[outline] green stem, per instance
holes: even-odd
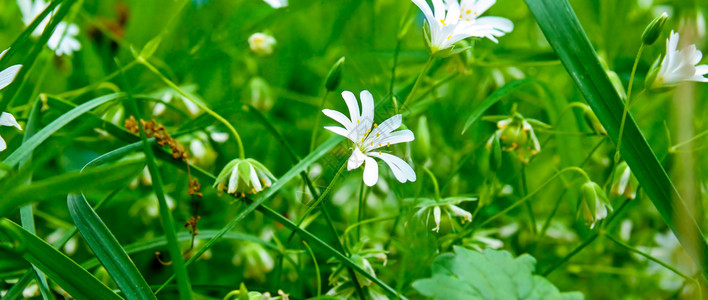
[[[242,141],[239,134],[236,130],[228,121],[205,105],[195,99],[190,95],[185,92],[174,83],[163,75],[161,72],[150,63],[142,57],[138,57],[137,62],[142,64],[154,73],[159,77],[169,86],[176,91],[181,95],[189,100],[203,110],[216,119],[229,129],[236,140],[238,145],[239,152],[239,156],[241,159],[245,159],[245,153]]]
[[[338,247],[340,252],[349,257],[350,255],[349,251],[344,246],[342,242],[341,237],[337,231],[331,218],[325,206],[324,202],[320,209],[325,217],[325,218],[330,229],[336,240],[336,244]],[[348,273],[357,292],[361,300],[365,300],[366,298],[355,272],[352,268],[348,266],[347,269]]]
[[[438,182],[436,178],[432,172],[427,167],[423,167],[423,169],[429,176],[430,177],[434,187],[435,196],[436,201],[440,201],[441,197],[440,196],[440,192]]]
[[[563,198],[568,190],[568,188],[564,188],[561,193],[557,200],[551,213],[545,222],[539,234],[540,237],[543,237],[550,226],[550,224],[556,213]],[[605,139],[604,137],[589,153],[584,160],[579,166],[581,168],[587,163],[594,153],[604,143]]]
[[[330,92],[331,91],[327,90],[326,91],[323,97],[318,110],[316,111],[316,115],[315,124],[313,128],[310,146],[309,150],[311,153],[316,144],[317,132],[319,128],[319,125],[321,121],[322,111],[326,102],[326,100]]]
[[[365,185],[363,181],[361,183],[359,197],[359,209],[358,213],[357,224],[361,223],[364,218],[365,210],[365,198],[364,194],[365,190]],[[357,227],[357,240],[360,240],[361,236],[361,227]],[[345,238],[346,236],[346,230],[345,232]]]
[[[493,220],[507,213],[514,208],[522,204],[528,200],[533,196],[542,190],[542,189],[556,178],[562,174],[569,171],[574,171],[579,173],[584,176],[585,179],[589,181],[590,180],[588,176],[585,171],[580,168],[576,167],[568,167],[559,171],[548,179],[535,190],[517,201],[503,210],[482,222],[479,226],[479,228],[489,223]]]
[[[534,214],[532,205],[530,201],[526,201],[525,203],[530,220],[533,234],[536,235],[538,234],[538,230],[536,226],[536,220]],[[526,178],[525,165],[521,167],[520,185],[521,187],[521,194],[522,196],[527,194],[528,193],[527,184]]]
[[[303,241],[303,243],[306,247],[313,261],[313,263],[315,267],[317,286],[317,297],[319,298],[321,295],[321,276],[319,267],[315,256],[311,248],[306,241]]]
[[[398,111],[398,112],[402,111],[406,108],[406,104],[411,100],[418,88],[428,70],[432,64],[434,60],[434,56],[431,55],[428,59],[423,69],[416,80],[413,87]]]
[[[622,117],[620,127],[618,138],[617,147],[614,158],[615,165],[619,162],[620,156],[620,151],[621,147],[624,128],[625,123],[628,112],[630,105],[632,91],[633,87],[633,83],[637,66],[645,45],[644,46],[643,42],[639,49],[631,72],[626,101],[624,103],[624,108]],[[614,170],[613,173],[614,176]]]

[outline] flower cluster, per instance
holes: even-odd
[[[230,194],[240,195],[242,198],[247,194],[255,194],[270,186],[276,179],[275,177],[264,165],[257,161],[249,158],[250,159],[235,159],[228,163],[222,170],[215,181],[214,186],[220,191],[226,190]]]
[[[672,31],[666,43],[666,53],[658,70],[654,67],[654,72],[650,72],[649,78],[654,78],[649,87],[655,89],[665,87],[672,87],[684,82],[690,81],[701,82],[708,82],[708,78],[704,77],[708,72],[708,65],[696,65],[702,60],[702,52],[696,48],[696,45],[692,44],[683,48],[678,51],[679,38],[679,34]]]

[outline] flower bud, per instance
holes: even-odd
[[[490,154],[489,161],[490,169],[493,171],[498,171],[502,164],[502,155],[501,144],[497,135],[493,135],[490,141],[489,147]]]
[[[591,229],[595,226],[597,222],[607,217],[608,211],[612,211],[609,201],[601,187],[596,182],[588,181],[581,186],[582,198],[581,208],[586,225],[589,225]]]
[[[515,120],[510,123],[506,127],[502,129],[500,139],[505,148],[515,150],[521,146],[525,145],[528,140],[528,136],[524,130],[522,123]]]
[[[228,163],[221,172],[214,183],[214,187],[218,187],[219,192],[225,190],[230,194],[238,195],[245,198],[245,194],[254,194],[268,187],[276,180],[274,175],[263,165],[259,162],[250,158],[248,159],[235,159]]]
[[[650,68],[650,69],[646,76],[645,81],[645,87],[649,89],[655,89],[660,87],[660,84],[657,84],[656,79],[661,65],[661,61],[662,57],[661,54],[654,62]]]
[[[264,33],[255,33],[251,35],[248,39],[249,45],[251,51],[258,55],[265,56],[272,54],[274,45],[276,44],[276,40],[271,36]]]
[[[335,91],[338,86],[341,78],[342,68],[345,61],[345,57],[341,57],[331,68],[327,76],[325,86],[328,91]]]
[[[635,199],[638,186],[638,181],[631,171],[626,162],[621,162],[615,170],[615,175],[611,187],[610,192],[611,194],[623,196],[628,199]]]
[[[658,38],[665,23],[668,18],[668,14],[665,12],[659,16],[654,19],[645,29],[642,35],[642,42],[646,45],[652,45]]]
[[[428,126],[427,119],[425,116],[421,116],[419,119],[417,130],[416,132],[417,138],[414,143],[416,146],[416,153],[424,155],[425,159],[429,158],[431,154],[430,150],[431,148],[431,141],[430,134]]]
[[[586,122],[591,129],[598,135],[606,135],[607,133],[603,126],[595,114],[592,110],[588,105],[583,104],[583,115]]]
[[[249,82],[248,87],[249,85],[248,91],[251,105],[257,109],[261,111],[265,112],[269,111],[272,107],[274,103],[270,86],[268,84],[263,78],[259,77],[253,77]]]

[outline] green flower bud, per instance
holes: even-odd
[[[612,211],[609,201],[601,187],[596,182],[588,181],[581,186],[582,199],[581,208],[586,225],[589,225],[591,229],[595,226],[597,222],[607,217],[608,211]]]
[[[664,25],[668,18],[668,14],[665,12],[659,16],[654,19],[645,29],[642,35],[642,42],[646,45],[652,45],[656,41],[659,36]]]
[[[275,177],[264,165],[257,161],[249,158],[250,159],[235,159],[227,164],[217,177],[214,186],[220,191],[227,190],[227,193],[245,197],[245,194],[255,194],[270,186],[276,179]]]
[[[607,133],[606,131],[597,117],[590,107],[587,105],[583,104],[583,115],[586,122],[590,128],[592,128],[593,132],[594,132],[599,135],[606,135]]]
[[[492,136],[491,141],[488,148],[489,148],[490,154],[489,161],[490,169],[496,172],[499,170],[502,164],[502,153],[501,144],[497,135],[496,134]]]
[[[427,119],[425,116],[421,116],[419,119],[416,135],[415,146],[416,144],[416,152],[424,155],[425,159],[429,158],[431,154],[430,150],[431,148],[431,141],[430,134],[428,126]]]
[[[614,176],[610,191],[611,194],[623,196],[628,199],[635,199],[638,186],[638,181],[631,171],[626,162],[621,162],[623,163],[618,164],[615,170],[615,176]]]
[[[659,55],[650,68],[650,69],[646,76],[645,81],[645,87],[649,89],[656,89],[660,87],[655,82],[661,65],[661,61],[662,57],[663,56]]]
[[[249,86],[248,90],[249,94],[247,99],[250,98],[251,105],[261,111],[267,112],[271,109],[274,103],[270,86],[268,84],[263,78],[259,77],[253,77],[249,82],[248,86]]]
[[[325,86],[328,91],[335,91],[338,86],[341,78],[342,68],[345,61],[345,57],[341,57],[331,68],[327,76]]]
[[[502,130],[500,138],[502,143],[504,147],[510,150],[516,150],[521,146],[526,145],[528,140],[528,136],[524,130],[522,123],[514,120],[507,126]]]

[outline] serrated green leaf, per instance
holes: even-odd
[[[90,206],[83,195],[74,194],[70,194],[67,199],[69,212],[77,227],[86,242],[119,287],[124,295],[130,299],[156,299],[150,288],[130,258],[111,232],[96,213]]]
[[[583,295],[577,292],[567,293],[561,293],[553,284],[543,277],[533,274],[536,261],[532,256],[525,254],[515,258],[508,251],[487,249],[482,252],[455,246],[454,253],[446,253],[437,257],[432,266],[432,277],[419,280],[413,283],[413,287],[425,296],[435,299],[584,299]]]

